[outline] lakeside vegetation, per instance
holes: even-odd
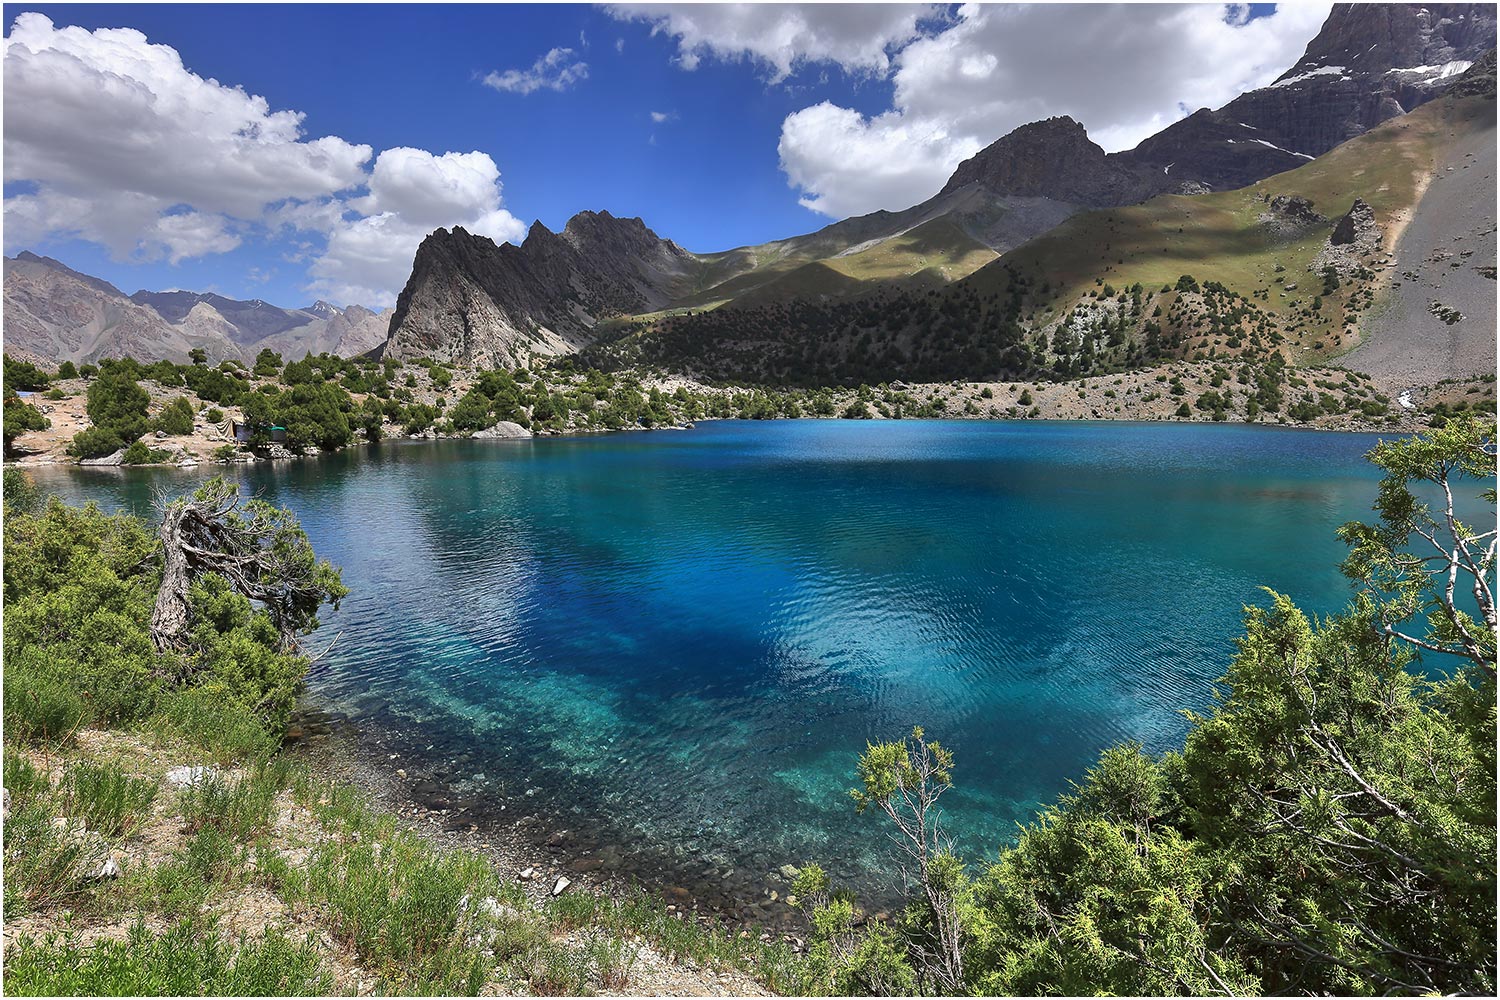
[[[942,835],[938,799],[962,775],[963,761],[923,732],[865,750],[852,806],[885,818],[908,844],[908,905],[890,921],[873,921],[813,863],[802,867],[792,891],[809,924],[807,950],[695,921],[647,894],[611,899],[576,890],[551,897],[499,876],[482,855],[440,848],[345,789],[318,780],[280,750],[280,735],[308,662],[294,640],[343,589],[333,568],[319,566],[293,518],[259,508],[217,514],[226,528],[242,532],[259,515],[277,526],[257,536],[300,554],[263,571],[317,582],[288,618],[205,567],[189,580],[187,628],[165,643],[152,627],[174,536],[136,518],[44,500],[19,469],[5,474],[5,920],[22,931],[6,956],[6,989],[15,994],[439,992],[612,993],[646,972],[648,952],[701,974],[748,976],[781,993],[1038,993],[1493,992],[1495,976],[1495,725],[1494,532],[1422,505],[1447,487],[1494,501],[1494,426],[1463,418],[1419,438],[1382,444],[1371,456],[1386,473],[1376,500],[1379,523],[1342,528],[1357,596],[1345,613],[1311,621],[1280,594],[1251,610],[1216,707],[1193,720],[1184,748],[1154,757],[1135,745],[1116,746],[993,860],[957,858]],[[212,484],[167,508],[223,510],[233,487]],[[1473,604],[1446,589],[1450,564],[1477,596]],[[742,992],[746,981],[715,982],[722,991]]]
[[[1495,377],[1449,380],[1432,387],[1409,409],[1381,391],[1369,377],[1337,368],[1292,367],[1274,353],[1263,359],[1223,358],[1096,375],[1094,359],[1078,369],[1050,371],[1044,381],[855,384],[806,388],[695,382],[647,370],[603,371],[569,358],[512,370],[321,355],[290,361],[265,350],[252,367],[229,361],[217,365],[106,359],[93,366],[64,363],[54,372],[6,357],[4,387],[5,454],[9,460],[23,454],[28,432],[46,432],[61,412],[88,424],[56,444],[58,458],[136,465],[315,454],[400,437],[467,437],[515,424],[508,433],[547,435],[680,427],[704,419],[1151,419],[1248,422],[1355,429],[1436,427],[1457,414],[1494,412]],[[249,441],[237,444],[231,428],[236,422],[250,427]]]
[[[1211,713],[1189,715],[1192,727],[1181,750],[1154,756],[1131,744],[1114,747],[992,863],[973,865],[954,855],[937,822],[937,799],[953,782],[961,762],[918,729],[906,740],[870,746],[860,760],[856,806],[884,812],[897,829],[912,894],[894,927],[857,931],[851,921],[853,900],[832,891],[820,868],[805,868],[795,892],[811,906],[817,944],[836,991],[1091,995],[1494,993],[1496,970],[1496,846],[1495,445],[1492,428],[1465,420],[1418,439],[1382,443],[1370,456],[1385,473],[1377,500],[1378,524],[1346,524],[1339,532],[1351,549],[1342,569],[1359,590],[1348,609],[1318,622],[1273,592],[1267,606],[1246,609],[1246,630]],[[1471,526],[1456,518],[1453,496],[1474,491],[1490,504],[1487,520]]]

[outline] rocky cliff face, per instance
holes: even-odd
[[[1134,168],[1106,155],[1101,147],[1090,141],[1083,126],[1065,115],[1021,126],[959,165],[943,189],[943,194],[975,182],[994,194],[1039,197],[1098,207],[1136,202],[1155,193],[1155,185]]]
[[[1218,190],[1237,188],[1307,161],[1391,118],[1404,114],[1444,92],[1462,73],[1496,47],[1496,7],[1488,4],[1370,4],[1338,4],[1296,65],[1270,85],[1242,95],[1216,111],[1204,109],[1171,126],[1119,157],[1130,164],[1200,181]]]
[[[397,303],[384,352],[399,358],[428,357],[496,365],[522,364],[530,357],[567,353],[589,342],[598,319],[659,309],[685,290],[697,258],[670,241],[661,239],[638,219],[618,219],[605,212],[585,212],[573,217],[559,234],[535,222],[521,246],[496,243],[458,228],[437,230],[425,239],[417,251],[412,274]]]
[[[975,182],[998,195],[1038,196],[1095,207],[1131,204],[1159,194],[1234,189],[1297,166],[1440,94],[1496,45],[1494,5],[1446,5],[1346,4],[1337,6],[1297,63],[1270,86],[1244,94],[1219,110],[1201,109],[1144,141],[1132,150],[1106,155],[1071,117],[1055,118],[1022,126],[958,166],[944,192]]]

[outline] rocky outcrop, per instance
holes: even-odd
[[[471,437],[477,439],[527,439],[533,436],[531,431],[517,423],[510,421],[500,421],[491,427],[472,432]]]
[[[1460,97],[1496,97],[1497,50],[1492,48],[1462,74],[1454,84],[1445,92],[1445,96]]]
[[[1270,212],[1289,221],[1310,224],[1318,224],[1328,221],[1325,217],[1315,211],[1313,202],[1306,198],[1298,195],[1277,195],[1268,202]]]
[[[1361,199],[1356,198],[1348,212],[1337,223],[1329,239],[1330,246],[1342,246],[1365,244],[1373,248],[1378,246],[1381,240],[1381,235],[1375,221],[1375,214],[1372,208]]]
[[[1315,210],[1313,202],[1301,195],[1278,195],[1266,201],[1266,209],[1260,215],[1257,221],[1283,239],[1299,239],[1315,228],[1328,225],[1329,220]]]
[[[568,353],[589,342],[599,319],[658,309],[686,290],[697,258],[670,241],[660,238],[639,219],[618,219],[605,212],[577,214],[559,234],[536,221],[521,246],[499,244],[458,227],[436,230],[419,245],[411,276],[398,299],[384,352],[396,358],[432,357],[447,360],[511,366],[525,363],[528,358]]]
[[[1383,245],[1383,234],[1378,225],[1373,209],[1361,199],[1356,198],[1348,211],[1337,222],[1325,246],[1314,259],[1310,269],[1319,274],[1330,266],[1343,278],[1348,279],[1367,266],[1369,258]]]

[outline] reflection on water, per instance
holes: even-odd
[[[1183,736],[1182,709],[1204,709],[1232,651],[1243,605],[1262,601],[1265,584],[1324,614],[1347,601],[1335,526],[1368,515],[1377,477],[1361,458],[1373,436],[1175,425],[802,421],[704,424],[693,431],[569,439],[388,444],[359,453],[238,471],[248,487],[297,511],[318,551],[342,566],[351,595],[323,627],[344,635],[309,679],[318,699],[397,732],[434,757],[478,807],[561,818],[643,868],[648,858],[704,880],[760,879],[780,864],[818,858],[837,874],[861,881],[889,850],[875,821],[854,818],[845,793],[864,741],[897,736],[918,722],[956,751],[958,786],[945,800],[950,828],[972,854],[990,853],[1115,741],[1134,739],[1160,750]],[[198,479],[179,472],[61,470],[41,476],[45,489],[145,511],[152,482]]]

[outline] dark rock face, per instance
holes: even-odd
[[[1204,109],[1158,133],[1121,157],[1134,165],[1163,168],[1172,163],[1173,174],[1200,180],[1219,190],[1236,188],[1298,165],[1443,93],[1472,64],[1481,61],[1496,44],[1496,7],[1486,4],[1380,4],[1338,4],[1296,65],[1269,86],[1246,93],[1215,112]]]
[[[1444,93],[1456,97],[1487,96],[1492,98],[1496,96],[1496,75],[1497,69],[1496,50],[1492,48],[1472,66]]]
[[[973,182],[996,194],[1044,197],[1096,207],[1130,204],[1160,194],[1234,189],[1297,167],[1340,144],[1443,93],[1463,76],[1465,91],[1483,92],[1483,80],[1472,84],[1464,71],[1474,64],[1481,69],[1496,43],[1496,15],[1494,5],[1345,4],[1337,6],[1296,65],[1269,86],[1244,94],[1219,110],[1202,109],[1147,139],[1132,150],[1106,155],[1071,117],[1055,118],[1022,126],[961,164],[943,190],[947,192]],[[1489,86],[1493,91],[1493,56],[1489,56]]]
[[[959,165],[941,193],[946,193],[975,182],[994,194],[1030,197],[1039,197],[1092,206],[1112,206],[1137,201],[1156,193],[1153,184],[1136,170],[1111,157],[1089,139],[1083,126],[1065,115],[1021,126]]]
[[[1270,200],[1270,212],[1293,221],[1314,224],[1327,221],[1325,217],[1315,211],[1313,204],[1309,199],[1298,195],[1279,195]]]
[[[568,353],[588,342],[597,319],[658,309],[683,288],[696,258],[675,244],[657,237],[640,219],[617,219],[607,213],[585,212],[573,217],[560,234],[536,222],[521,245],[499,244],[458,227],[437,230],[424,240],[417,252],[411,277],[398,299],[384,350],[395,358],[423,357],[509,365],[524,363],[528,357]]]
[[[1334,246],[1342,246],[1365,242],[1378,243],[1380,238],[1373,209],[1361,199],[1356,198],[1349,210],[1336,225],[1329,239],[1329,243]]]

